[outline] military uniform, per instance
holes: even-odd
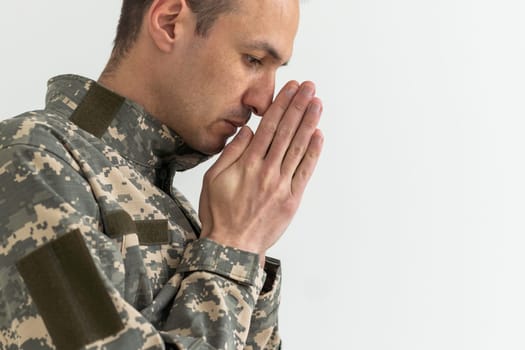
[[[200,231],[198,217],[187,201],[173,186],[174,173],[193,167],[208,158],[186,146],[179,136],[151,116],[140,106],[109,91],[93,81],[75,75],[64,75],[49,80],[45,110],[26,113],[0,123],[0,349],[127,349],[276,349],[281,346],[277,330],[277,313],[280,285],[280,269],[278,260],[267,258],[264,269],[259,266],[257,255],[198,238]]]

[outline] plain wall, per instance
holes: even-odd
[[[321,126],[326,138],[323,156],[303,200],[303,204],[282,240],[269,253],[282,260],[284,276],[280,317],[285,349],[389,349],[410,350],[433,349],[525,349],[525,306],[525,168],[524,163],[525,135],[525,3],[521,0],[452,0],[432,1],[410,0],[359,0],[341,1],[303,0],[301,25],[292,62],[278,74],[278,87],[290,79],[315,81],[325,106]],[[43,106],[47,78],[57,74],[76,73],[96,79],[109,55],[121,1],[24,1],[4,1],[0,15],[0,119]],[[209,163],[176,177],[177,184],[197,206],[202,176]]]

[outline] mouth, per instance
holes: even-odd
[[[251,111],[247,109],[246,109],[236,117],[240,117],[238,118],[232,118],[230,121],[232,124],[238,127],[241,127],[247,124],[249,121],[252,115]]]
[[[239,128],[247,124],[247,120],[242,121],[232,120],[227,120],[228,123],[232,125],[236,128]]]
[[[251,117],[251,111],[247,110],[243,110],[242,112],[238,113],[231,113],[229,117],[223,119],[223,120],[226,124],[230,126],[229,131],[227,132],[229,136],[233,136],[239,129],[240,128],[246,125],[249,121]]]
[[[226,119],[226,121],[237,129],[247,124],[249,121],[251,117],[251,112],[247,111],[236,117],[241,117],[239,118],[233,117],[229,119]]]
[[[226,128],[224,131],[226,137],[228,137],[228,138],[234,135],[235,135],[239,128],[243,126],[246,123],[242,123],[238,121],[225,119],[223,121]]]

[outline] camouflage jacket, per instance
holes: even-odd
[[[57,349],[61,350],[88,349],[279,349],[280,343],[277,328],[277,313],[280,284],[279,261],[269,258],[264,268],[259,267],[257,255],[198,238],[200,227],[197,215],[183,196],[173,186],[174,174],[203,162],[205,156],[188,148],[176,134],[149,115],[140,106],[105,89],[93,81],[70,74],[50,79],[45,109],[26,113],[0,123],[0,349]]]

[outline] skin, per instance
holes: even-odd
[[[259,254],[263,263],[266,250],[278,240],[295,214],[308,181],[314,170],[322,148],[323,136],[317,128],[323,105],[315,95],[315,85],[310,81],[300,85],[295,81],[288,82],[273,101],[276,71],[291,57],[299,16],[298,0],[239,0],[239,7],[233,12],[219,17],[205,38],[195,34],[195,16],[183,0],[155,0],[146,15],[137,42],[112,73],[101,76],[99,82],[114,91],[143,105],[145,109],[176,132],[194,149],[210,154],[224,151],[204,177],[199,213],[203,226],[201,237],[207,237],[220,243]],[[245,125],[252,113],[263,117],[255,134]],[[232,142],[225,147],[226,141],[242,127]]]

